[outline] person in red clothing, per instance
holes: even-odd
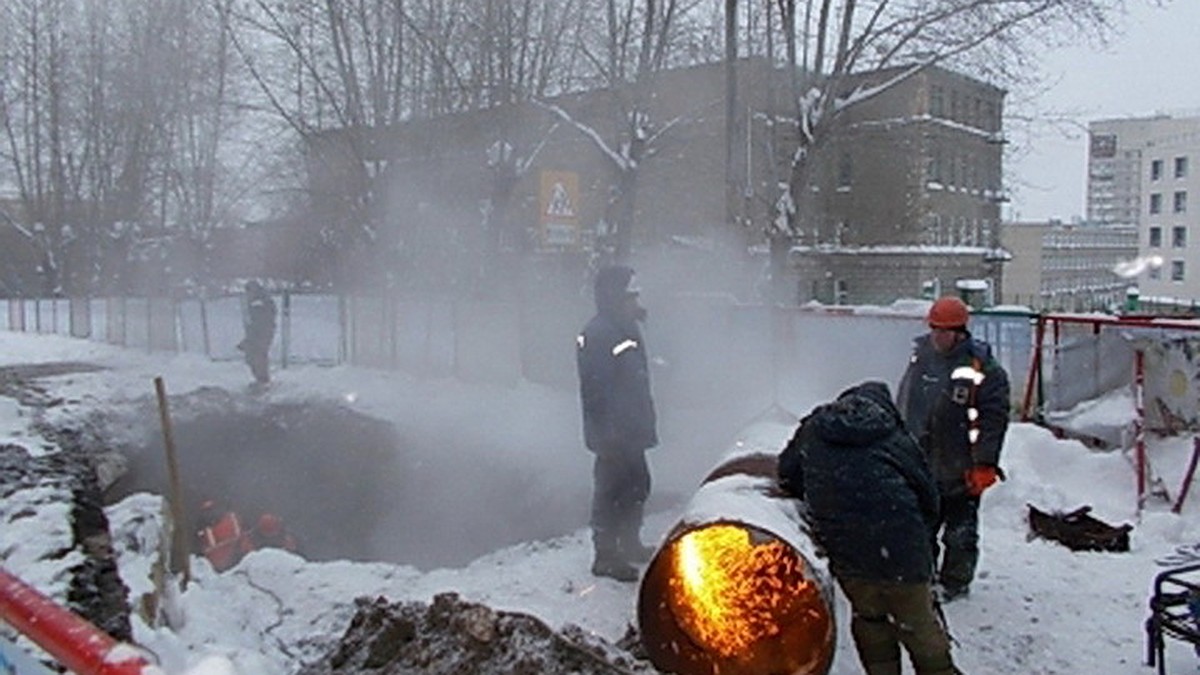
[[[201,522],[203,526],[198,533],[200,552],[211,564],[215,571],[222,572],[234,566],[245,553],[243,541],[246,536],[237,514],[233,510],[219,508],[215,500],[206,500],[201,507]]]
[[[259,518],[254,528],[246,533],[243,546],[245,553],[267,547],[276,548],[296,553],[298,549],[297,541],[285,527],[283,521],[279,516],[269,513],[264,513]]]

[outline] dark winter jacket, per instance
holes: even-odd
[[[937,489],[918,445],[906,430],[885,384],[871,381],[843,392],[835,402],[820,406],[803,420],[779,458],[779,481],[784,490],[805,502],[817,539],[829,556],[831,571],[840,578],[907,583],[930,582],[934,565],[931,541],[939,510]]]
[[[593,452],[601,453],[611,450],[643,450],[657,445],[656,415],[651,393],[647,357],[641,332],[636,320],[624,318],[614,305],[598,294],[597,299],[598,311],[577,338],[577,363],[580,387],[585,445]]]
[[[275,303],[265,291],[252,291],[247,294],[247,318],[245,328],[245,338],[241,347],[248,351],[264,351],[268,350],[273,340],[276,328],[276,318],[277,312]]]
[[[974,465],[998,466],[1008,422],[1010,388],[1007,374],[994,358],[987,343],[968,337],[946,354],[940,354],[934,348],[927,334],[914,340],[914,351],[897,393],[897,404],[903,415],[908,429],[916,438],[925,452],[940,489],[945,496],[960,495],[967,491],[963,473]],[[978,411],[978,439],[971,443],[969,411],[973,404]]]

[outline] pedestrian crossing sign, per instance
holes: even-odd
[[[539,203],[539,228],[542,247],[561,249],[566,248],[575,249],[580,245],[580,233],[578,209],[580,200],[578,175],[574,172],[545,170],[541,172]]]

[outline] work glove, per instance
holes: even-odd
[[[998,472],[996,466],[986,465],[976,465],[966,470],[964,476],[968,494],[973,497],[978,497],[982,495],[984,491],[995,483],[998,478]]]

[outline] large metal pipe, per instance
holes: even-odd
[[[705,479],[651,561],[641,581],[638,600],[638,622],[642,643],[656,669],[681,675],[824,675],[832,664],[836,637],[832,578],[799,511],[800,503],[779,490],[776,480],[777,455],[760,452],[731,455]]]

